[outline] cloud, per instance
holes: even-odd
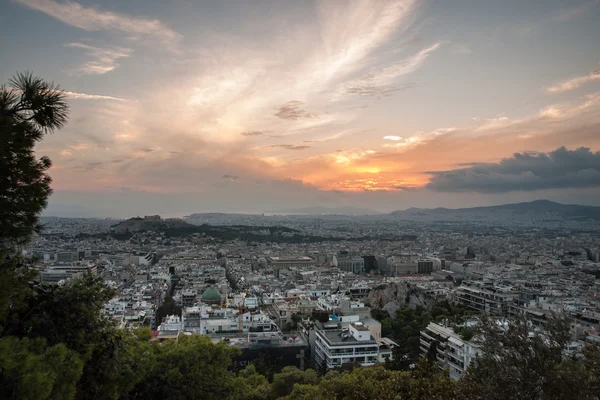
[[[92,149],[96,149],[98,146],[95,144],[87,143],[83,143],[79,142],[81,143],[77,143],[70,146],[71,149],[78,151],[83,151]]]
[[[316,114],[311,113],[306,110],[302,107],[304,103],[299,101],[291,101],[283,105],[278,108],[278,112],[274,114],[276,116],[282,119],[291,120],[297,120],[303,118],[312,118],[316,116]]]
[[[419,69],[428,57],[441,46],[441,43],[436,43],[393,65],[377,69],[372,69],[361,77],[350,82],[345,85],[345,93],[371,96],[374,95],[388,95],[396,91],[406,90],[414,87],[413,83],[400,86],[393,85],[393,82],[402,76],[409,74]]]
[[[559,10],[558,12],[551,14],[549,18],[551,21],[562,22],[566,22],[573,19],[581,16],[588,12],[594,6],[598,5],[598,0],[593,0],[577,6],[576,6]]]
[[[66,24],[88,31],[98,31],[121,32],[126,33],[134,37],[144,36],[157,39],[166,43],[178,42],[181,38],[181,35],[171,29],[159,20],[140,17],[135,17],[108,11],[102,11],[93,7],[86,7],[74,1],[68,1],[60,3],[52,0],[16,0],[21,4],[35,10],[40,11]]]
[[[313,65],[318,74],[327,79],[339,75],[350,73],[363,66],[361,62],[367,55],[389,39],[397,32],[402,25],[406,30],[411,23],[419,2],[415,0],[382,1],[376,0],[367,0],[348,4],[341,2],[320,2],[318,15],[320,20],[319,33],[325,52],[324,60]]]
[[[83,49],[88,56],[92,58],[92,60],[84,63],[77,68],[76,72],[83,74],[100,75],[115,70],[119,65],[117,62],[118,59],[131,56],[132,51],[131,49],[118,47],[105,47],[105,48],[93,46],[78,42],[74,42],[64,45],[68,47]]]
[[[395,92],[403,91],[416,87],[413,83],[400,86],[385,86],[363,85],[350,86],[346,88],[346,92],[350,94],[354,94],[364,96],[388,96]]]
[[[85,171],[95,171],[93,170],[103,169],[105,166],[105,162],[101,161],[97,161],[93,162],[88,162],[82,165],[73,168]]]
[[[269,147],[276,148],[282,148],[288,150],[301,150],[310,149],[311,147],[312,146],[302,145],[297,145],[283,144],[279,144],[277,145],[272,145]]]
[[[221,177],[224,180],[231,182],[237,182],[241,179],[238,176],[226,174]]]
[[[61,90],[56,90],[56,92],[61,92],[67,99],[84,100],[109,100],[126,102],[128,100],[121,98],[109,96],[88,94]],[[75,118],[75,122],[81,123],[87,121],[85,116]],[[10,89],[16,92],[20,92],[18,90]],[[3,90],[8,91],[6,88]]]
[[[74,159],[73,158],[73,152],[68,149],[63,149],[59,154],[61,159],[68,160]]]
[[[440,136],[457,131],[455,127],[451,127],[449,128],[441,128],[428,132],[419,132],[411,136],[404,138],[397,136],[387,136],[383,138],[385,139],[394,141],[397,143],[391,144],[385,144],[384,147],[407,148],[412,147],[426,143]]]
[[[580,77],[573,78],[550,87],[546,89],[548,93],[561,93],[575,89],[576,89],[588,83],[596,81],[600,81],[600,69],[598,69]]]
[[[84,100],[103,100],[122,101],[124,102],[129,100],[121,98],[111,96],[97,95],[81,93],[74,92],[68,91],[63,91],[64,95],[69,99]]]
[[[248,131],[244,132],[239,133],[243,136],[260,136],[264,134],[263,132],[259,131]]]
[[[568,150],[564,146],[548,153],[536,153],[532,152],[516,153],[511,158],[506,158],[497,163],[478,163],[466,168],[444,171],[431,171],[432,177],[426,188],[442,192],[470,192],[497,193],[515,191],[530,191],[546,189],[579,188],[600,187],[600,152],[593,152],[588,148],[582,147],[575,150]]]

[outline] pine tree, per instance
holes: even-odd
[[[39,230],[39,215],[47,204],[47,200],[51,192],[50,184],[51,180],[47,173],[51,163],[48,157],[35,158],[34,145],[41,140],[45,134],[53,132],[66,124],[68,109],[64,93],[55,85],[34,76],[30,73],[19,73],[9,81],[8,85],[0,87],[0,172],[0,245],[0,251],[11,252],[26,242],[34,231]]]

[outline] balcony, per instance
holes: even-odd
[[[378,353],[378,349],[372,349],[374,350],[364,351],[355,351],[354,354],[359,355],[377,355]]]
[[[452,357],[447,357],[447,363],[451,366],[462,371],[464,371],[464,363],[455,359]]]
[[[347,352],[331,352],[327,354],[331,357],[337,357],[350,356],[354,355],[354,352],[350,351],[345,351]]]

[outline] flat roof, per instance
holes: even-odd
[[[320,331],[322,335],[326,338],[328,342],[333,345],[341,345],[361,343],[362,344],[377,344],[376,340],[369,340],[359,341],[352,336],[348,331],[343,333],[348,336],[344,337],[343,338],[341,329],[336,331]]]

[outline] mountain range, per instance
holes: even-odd
[[[560,222],[565,221],[578,222],[594,220],[600,222],[600,207],[557,203],[546,200],[535,200],[537,201],[482,207],[453,209],[443,208],[427,209],[417,208],[395,211],[389,214],[393,218],[401,220],[453,221],[494,222],[494,221],[517,222]]]

